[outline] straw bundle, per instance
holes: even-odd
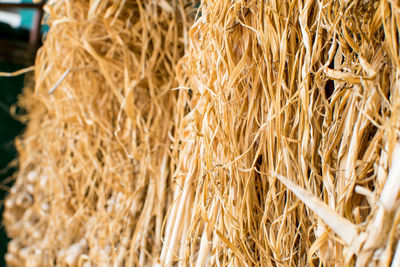
[[[362,1],[235,1],[228,4],[224,1],[203,1],[202,16],[190,30],[191,46],[187,59],[189,83],[193,91],[192,110],[184,120],[188,149],[180,155],[186,172],[182,179],[187,188],[180,200],[183,204],[174,208],[192,212],[187,232],[179,236],[187,241],[185,252],[180,253],[184,260],[196,262],[197,266],[209,265],[261,265],[265,266],[344,265],[390,264],[399,238],[397,198],[399,191],[398,168],[395,164],[400,152],[397,147],[399,99],[398,92],[398,6],[393,3]]]
[[[365,1],[344,2],[328,1],[301,1],[289,2],[237,1],[229,6],[206,0],[202,17],[191,30],[193,45],[189,55],[191,80],[197,100],[198,118],[194,118],[200,137],[195,144],[205,152],[201,162],[203,182],[196,204],[198,219],[209,227],[204,230],[204,238],[216,236],[224,244],[221,253],[228,260],[257,264],[300,265],[318,263],[343,265],[356,263],[362,266],[373,260],[389,265],[399,236],[396,201],[399,191],[397,166],[390,167],[397,157],[398,97],[397,23],[398,7],[383,1],[376,3]],[[206,218],[203,214],[219,214]]]
[[[29,110],[29,126],[20,143],[20,172],[6,204],[5,223],[12,240],[7,258],[9,265],[34,264],[38,265],[119,266],[179,265],[202,266],[335,266],[400,265],[400,212],[398,199],[400,184],[398,132],[400,109],[398,52],[399,6],[392,1],[273,1],[239,0],[233,1],[203,0],[196,20],[193,25],[195,4],[190,1],[99,1],[49,2],[48,7],[52,29],[37,59],[34,93],[27,92],[22,101]]]
[[[173,110],[176,105],[178,92],[171,90],[177,86],[174,71],[177,60],[183,56],[189,22],[194,20],[195,2],[188,1],[48,1],[47,10],[51,29],[37,57],[35,69],[35,88],[31,94],[28,90],[22,101],[28,111],[28,128],[18,145],[20,166],[18,178],[7,200],[4,220],[8,233],[12,239],[6,259],[10,266],[50,266],[54,265],[107,266],[112,262],[116,266],[142,266],[157,260],[161,245],[162,224],[166,211],[173,199],[170,189],[173,182],[170,178],[175,168],[170,159],[171,133],[177,118]]]

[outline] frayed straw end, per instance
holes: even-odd
[[[348,246],[354,241],[357,235],[357,230],[355,225],[348,220],[340,216],[339,214],[332,210],[324,203],[307,191],[285,177],[277,173],[273,172],[270,174],[281,182],[297,196],[304,204],[318,215]]]

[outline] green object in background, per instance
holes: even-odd
[[[24,127],[20,122],[15,120],[10,114],[10,107],[16,103],[18,95],[24,86],[24,75],[14,77],[0,77],[0,183],[4,185],[4,179],[9,178],[15,171],[15,169],[10,169],[3,173],[2,171],[7,167],[9,163],[15,159],[17,155],[14,143],[15,137],[20,134]],[[0,266],[5,266],[4,256],[7,251],[7,244],[9,240],[5,232],[3,225],[1,223],[0,228]],[[22,68],[25,66],[6,63],[0,63],[0,72],[12,72]],[[2,219],[3,205],[4,198],[8,195],[6,191],[0,187],[0,216]],[[11,186],[11,183],[7,183],[6,186]]]
[[[20,9],[19,13],[21,17],[21,23],[19,28],[25,29],[27,30],[31,30],[35,15],[35,9]],[[48,32],[49,28],[48,25],[42,25],[41,28],[41,32],[42,34]],[[30,0],[23,0],[20,2],[25,3],[31,3],[34,1]]]
[[[29,30],[32,28],[32,24],[35,14],[35,10],[33,9],[20,9],[19,13],[21,16],[21,21],[20,28],[26,29]],[[23,1],[26,2],[31,2],[29,1]]]

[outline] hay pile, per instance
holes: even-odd
[[[210,266],[335,266],[400,265],[400,211],[399,207],[400,175],[399,118],[400,113],[399,70],[400,7],[393,1],[274,1],[238,0],[234,1],[202,0],[196,17],[196,3],[192,1],[77,1],[50,1],[47,6],[50,17],[51,30],[37,58],[34,91],[27,90],[20,103],[28,110],[29,127],[19,143],[20,172],[6,203],[4,222],[12,239],[6,259],[10,266],[167,266],[171,265]]]

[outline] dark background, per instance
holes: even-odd
[[[20,94],[24,86],[24,74],[16,77],[0,77],[0,218],[2,218],[4,200],[8,193],[8,188],[13,184],[13,179],[9,179],[17,169],[15,167],[9,168],[9,165],[17,156],[14,144],[14,139],[24,130],[24,125],[12,117],[10,113],[10,107],[16,103],[18,95]],[[29,33],[27,30],[18,29],[14,29],[7,25],[0,23],[0,39],[10,41],[15,41],[23,43],[28,41]],[[15,60],[0,58],[0,72],[13,72],[27,66],[28,61],[24,64],[13,62]],[[7,244],[9,240],[6,234],[2,223],[1,222],[0,231],[0,266],[5,266],[4,256],[7,250]],[[1,53],[9,53],[4,46],[0,46]]]

